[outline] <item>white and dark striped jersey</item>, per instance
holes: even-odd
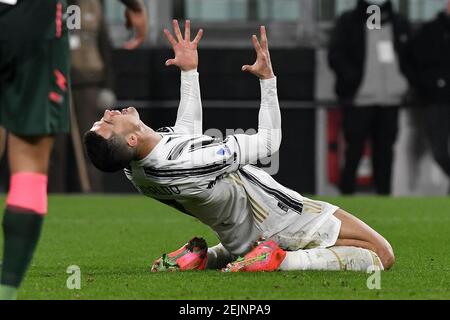
[[[133,162],[125,170],[126,175],[141,193],[174,207],[185,213],[194,216],[214,230],[225,248],[234,256],[242,255],[249,251],[253,243],[261,236],[268,238],[290,227],[319,223],[317,212],[303,213],[303,197],[296,192],[284,187],[278,183],[267,173],[250,164],[277,151],[281,138],[281,124],[276,87],[276,79],[261,81],[262,99],[259,120],[258,134],[252,136],[241,134],[229,136],[223,140],[200,134],[202,129],[200,92],[198,82],[198,72],[181,73],[181,100],[175,127],[167,127],[158,131],[163,138],[143,160]]]

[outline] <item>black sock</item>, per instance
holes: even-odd
[[[5,209],[3,221],[4,243],[4,248],[2,270],[0,284],[18,288],[22,281],[30,263],[40,236],[42,225],[44,220],[43,215],[24,209],[9,206]]]

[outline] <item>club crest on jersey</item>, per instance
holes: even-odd
[[[229,150],[228,146],[225,145],[224,147],[220,148],[217,152],[218,156],[219,155],[225,156],[226,154],[231,155],[231,151]]]

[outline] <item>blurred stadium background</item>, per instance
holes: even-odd
[[[279,169],[275,177],[281,183],[302,193],[324,195],[338,195],[337,183],[342,162],[343,140],[340,132],[339,111],[333,89],[334,77],[326,61],[328,39],[335,20],[341,13],[354,7],[357,0],[145,0],[149,13],[149,36],[144,46],[136,51],[126,51],[120,47],[130,35],[123,27],[123,6],[118,1],[103,1],[103,11],[110,40],[109,80],[116,99],[115,106],[132,105],[138,107],[144,121],[156,128],[174,123],[179,96],[179,70],[164,67],[164,61],[172,55],[163,36],[162,28],[170,26],[171,18],[191,19],[194,28],[204,27],[205,35],[200,48],[200,70],[205,122],[204,129],[217,128],[225,135],[227,129],[240,129],[256,128],[259,103],[259,88],[256,80],[240,71],[241,65],[252,61],[254,53],[251,47],[250,36],[257,31],[257,26],[263,24],[268,27],[274,67],[279,79],[279,95],[283,116],[283,142],[279,155]],[[448,181],[431,157],[420,121],[420,109],[403,108],[400,117],[400,132],[397,140],[393,175],[393,194],[398,196],[417,195],[443,195],[448,193]],[[68,143],[62,138],[52,157],[49,191],[58,193],[87,191],[89,187],[83,186],[79,178],[79,165]],[[417,27],[435,17],[446,5],[446,0],[393,0],[395,7]],[[107,175],[97,173],[90,183],[94,192],[135,192],[122,173]],[[361,193],[372,193],[370,160],[367,156],[362,159],[358,173]],[[7,191],[7,166],[3,158],[0,191]],[[77,112],[79,122],[91,126],[92,118],[83,118],[83,112]],[[99,117],[103,112],[100,105],[95,111]],[[84,106],[75,105],[76,110]]]

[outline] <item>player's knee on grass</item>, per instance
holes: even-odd
[[[389,243],[389,242],[385,240],[385,244],[382,245],[377,247],[376,252],[380,259],[382,263],[385,270],[389,270],[394,265],[395,261],[395,256],[392,247]]]
[[[368,249],[376,253],[384,267],[384,270],[389,270],[395,262],[395,256],[392,247],[384,237],[369,227],[365,223],[344,210],[339,209],[335,214],[335,215],[342,223],[340,234],[340,239],[337,240],[336,245],[341,246],[353,246]]]

